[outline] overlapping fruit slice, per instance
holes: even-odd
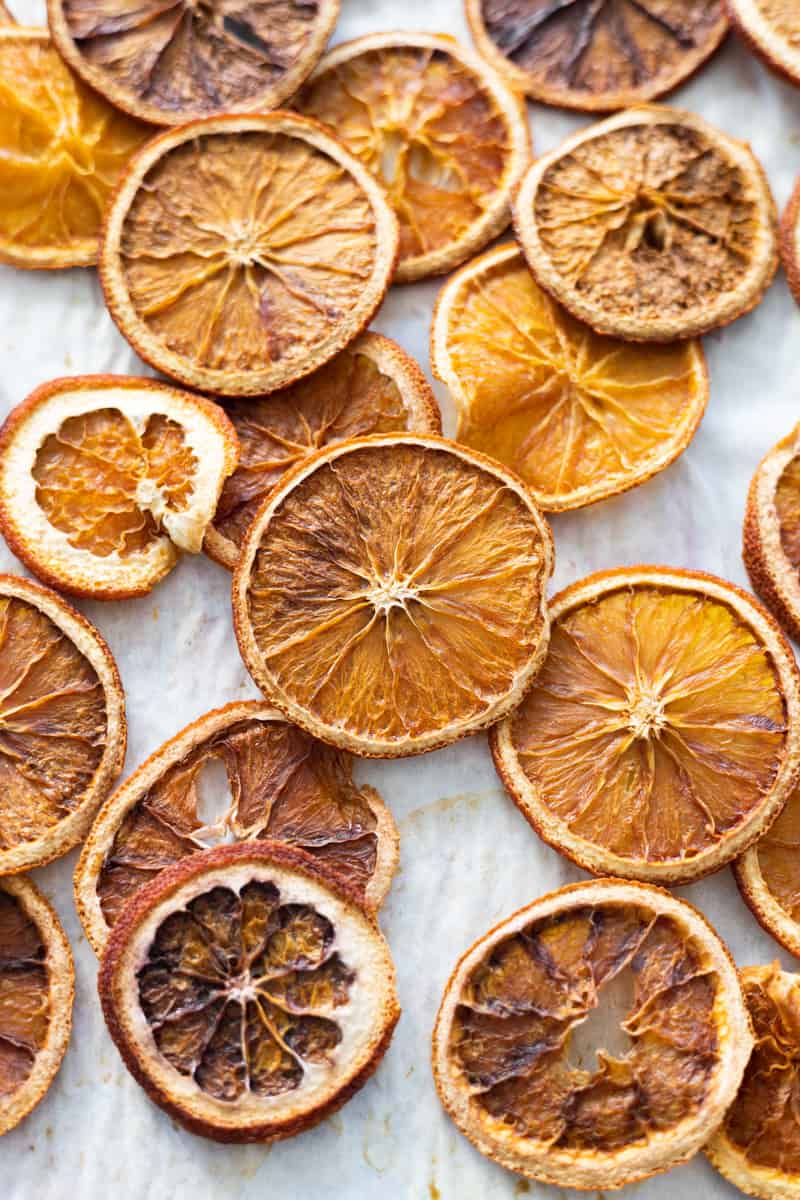
[[[800,858],[800,788],[796,787],[791,793],[782,811],[767,832],[734,863],[734,874],[743,898],[764,928],[791,952],[800,958],[800,874],[797,869]]]
[[[726,0],[728,12],[734,28],[769,67],[796,84],[800,84],[800,13],[793,0]]]
[[[709,873],[740,854],[770,826],[796,784],[800,765],[800,693],[794,656],[776,624],[753,599],[730,584],[702,574],[656,567],[633,567],[595,574],[565,590],[551,603],[551,643],[544,666],[519,708],[492,733],[492,748],[498,770],[521,811],[544,839],[589,871],[669,883],[688,882]]]
[[[776,213],[765,174],[749,149],[690,113],[657,106],[645,106],[629,110],[577,133],[528,169],[514,205],[515,227],[536,281],[580,319],[602,333],[633,340],[668,341],[694,336],[732,321],[756,306],[772,279],[777,265]]]
[[[434,1029],[433,1064],[439,1097],[456,1124],[480,1151],[505,1167],[544,1182],[590,1190],[616,1188],[687,1160],[719,1125],[739,1085],[753,1042],[735,968],[724,945],[698,911],[657,888],[605,880],[573,885],[534,902],[495,927],[464,954],[449,979]]]
[[[800,181],[799,179],[782,218],[780,234],[780,245],[781,257],[789,285],[796,301],[800,305]]]
[[[74,969],[69,945],[55,912],[33,884],[21,876],[0,879],[0,1136],[16,1126],[44,1097],[59,1068],[70,1037],[74,988]]]
[[[760,463],[752,479],[748,495],[743,532],[743,558],[754,589],[770,608],[793,638],[800,639],[800,424],[769,451]]]
[[[539,288],[517,246],[506,244],[471,261],[448,282],[439,297],[432,327],[432,360],[435,373],[448,387],[458,407],[458,440],[505,463],[527,483],[538,503],[547,511],[581,507],[637,485],[672,462],[687,446],[704,412],[708,394],[708,378],[702,348],[697,341],[645,348],[599,335],[575,320]]]
[[[402,430],[436,433],[441,431],[440,415],[433,393],[416,362],[391,340],[371,332],[360,337],[314,375],[269,397],[227,402],[224,407],[237,432],[241,448],[239,467],[225,483],[214,520],[205,535],[204,550],[229,570],[235,567],[246,530],[268,491],[277,484],[285,472],[322,447],[352,437]]]
[[[373,1073],[387,1048],[399,1015],[392,960],[377,926],[341,878],[306,853],[269,841],[210,849],[172,867],[135,895],[112,933],[101,963],[99,990],[108,1027],[129,1069],[155,1102],[192,1131],[222,1141],[267,1141],[299,1133],[339,1108]]]
[[[331,445],[289,473],[264,504],[249,529],[234,578],[234,620],[243,661],[267,698],[312,735],[360,754],[390,757],[424,752],[491,724],[518,702],[539,667],[547,642],[546,584],[552,569],[552,541],[547,525],[522,484],[498,464],[446,440],[429,435],[389,434]]]
[[[531,156],[526,115],[516,96],[492,70],[445,35],[403,34],[373,34],[334,48],[293,103],[298,110],[328,125],[385,185],[400,222],[400,258],[396,279],[405,282],[450,270],[489,241],[508,224],[510,199]]]

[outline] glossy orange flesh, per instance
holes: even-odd
[[[49,986],[47,969],[45,964],[46,952],[37,928],[24,912],[16,898],[0,889],[0,1106],[9,1101],[30,1075],[37,1053],[45,1043],[49,1020]]]

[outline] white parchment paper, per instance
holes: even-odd
[[[77,988],[73,1037],[62,1069],[43,1104],[0,1144],[0,1196],[5,1200],[254,1200],[507,1200],[524,1195],[549,1200],[578,1194],[523,1181],[483,1159],[458,1133],[438,1106],[429,1066],[429,1036],[442,988],[459,954],[493,923],[544,892],[584,876],[539,840],[498,785],[484,736],[415,760],[360,765],[358,775],[377,787],[395,812],[402,836],[401,869],[380,919],[397,961],[403,1016],[390,1050],[374,1079],[337,1115],[305,1135],[273,1147],[224,1148],[185,1133],[153,1106],[125,1070],[104,1028],[95,992],[96,962],[75,914],[71,884],[76,852],[33,876],[56,905],[76,953]],[[740,529],[748,480],[762,454],[800,419],[800,316],[781,274],[756,312],[706,341],[711,377],[710,409],[692,445],[678,462],[646,486],[594,508],[553,518],[558,558],[554,589],[601,568],[642,561],[705,569],[748,586],[740,558]],[[126,773],[171,735],[214,706],[257,694],[239,658],[231,626],[228,574],[200,556],[184,562],[146,599],[112,604],[78,603],[112,644],[126,689],[130,737]],[[142,373],[144,368],[111,323],[94,271],[24,272],[0,266],[0,415],[16,404],[37,384],[56,375],[92,372]],[[698,77],[678,92],[673,102],[698,112],[730,134],[752,142],[782,207],[800,168],[800,92],[779,81],[732,39]],[[344,0],[336,40],[373,31],[400,28],[445,31],[469,41],[460,0]],[[742,965],[780,958],[790,968],[793,961],[756,925],[727,871],[682,891],[710,917]],[[401,342],[429,372],[427,345],[431,310],[439,283],[392,289],[373,326]],[[683,1168],[626,1190],[632,1200],[718,1200],[738,1194],[700,1156]],[[587,119],[531,105],[535,148],[547,150]],[[19,18],[42,19],[35,0],[9,0]],[[448,433],[454,429],[452,404],[437,384]],[[0,543],[0,570],[22,570]]]

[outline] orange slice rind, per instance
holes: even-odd
[[[800,180],[799,178],[783,215],[780,230],[780,246],[781,258],[789,286],[796,301],[800,305]]]
[[[800,83],[800,16],[791,0],[725,0],[732,26],[750,48],[774,71],[796,85]]]
[[[765,834],[733,864],[734,876],[743,898],[762,927],[795,956],[800,957],[800,897],[797,884],[797,863],[800,850],[800,788],[795,787],[778,817]]]
[[[800,639],[800,479],[800,425],[765,454],[755,473],[749,489],[743,529],[743,558],[753,587],[793,638]]]

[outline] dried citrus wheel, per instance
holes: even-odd
[[[387,894],[397,864],[398,838],[392,817],[374,789],[353,784],[351,757],[311,738],[262,702],[241,702],[208,713],[165,744],[134,772],[101,809],[84,847],[75,875],[76,904],[87,935],[98,954],[130,897],[169,865],[225,841],[268,839],[298,846],[337,871],[368,908],[378,908]]]
[[[265,111],[276,107],[295,92],[319,58],[339,16],[340,0],[241,0],[232,4],[219,0],[189,3],[178,0],[147,0],[133,5],[124,0],[48,0],[48,20],[56,45],[68,64],[85,80],[118,107],[155,124],[173,125],[222,112]]]
[[[541,102],[584,111],[609,112],[664,95],[691,76],[717,49],[729,29],[722,0],[642,0],[558,0],[544,5],[540,0],[466,0],[466,15],[478,50],[513,86]]]
[[[800,852],[800,787],[795,787],[781,812],[768,831],[733,864],[734,875],[742,896],[761,925],[793,954],[800,957],[800,877],[797,872]]]
[[[546,650],[548,627],[545,587],[552,570],[553,550],[549,528],[521,482],[494,461],[433,435],[396,434],[357,439],[329,446],[288,473],[260,509],[247,534],[233,582],[234,625],[244,662],[267,698],[314,736],[362,755],[388,757],[422,753],[488,726],[518,703],[538,669]]]
[[[132,161],[110,208],[100,255],[100,275],[111,315],[135,350],[153,366],[187,384],[229,395],[256,395],[285,386],[326,363],[364,329],[381,302],[395,267],[398,243],[397,222],[380,186],[332,135],[313,122],[288,112],[245,117],[229,116],[191,123],[153,139]]]
[[[726,0],[727,8],[733,27],[768,66],[794,83],[800,85],[800,13],[794,0]]]
[[[247,529],[265,496],[287,470],[323,446],[352,437],[399,430],[440,433],[441,420],[433,393],[417,363],[393,341],[372,332],[363,335],[309,378],[265,398],[230,401],[223,405],[237,432],[241,450],[239,466],[225,483],[214,519],[205,536],[204,549],[214,560],[233,570]]]
[[[737,319],[758,303],[777,270],[776,212],[766,176],[748,146],[726,136],[695,115],[655,105],[632,109],[578,132],[528,169],[514,205],[515,227],[536,281],[580,319],[602,333],[633,340],[670,341],[697,335]]]
[[[10,414],[0,432],[0,529],[15,554],[41,579],[69,593],[112,600],[147,593],[176,564],[180,551],[199,552],[225,480],[238,462],[238,444],[233,427],[217,404],[148,379],[103,375],[57,379],[39,387]]]
[[[797,781],[800,768],[800,681],[792,652],[777,625],[753,598],[729,583],[701,573],[658,567],[632,567],[598,573],[565,589],[551,602],[551,646],[542,670],[518,710],[493,731],[492,750],[499,773],[521,811],[545,840],[589,871],[673,884],[699,879],[740,854],[769,828]]]
[[[293,103],[300,111],[329,125],[384,184],[400,222],[400,258],[395,281],[406,282],[448,271],[481,248],[509,224],[511,196],[531,158],[527,116],[519,99],[491,69],[448,36],[406,32],[370,35],[334,48]]]
[[[0,18],[0,261],[27,268],[57,268],[87,266],[96,263],[101,220],[109,197],[128,159],[153,132],[150,128],[118,112],[67,70],[45,31],[8,26]]]
[[[70,948],[56,913],[32,882],[21,876],[0,879],[0,1136],[15,1127],[43,1098],[57,1073],[68,1044],[71,1030],[74,987],[74,969]]]
[[[523,479],[542,508],[553,511],[582,507],[640,484],[673,461],[687,447],[704,413],[708,395],[708,376],[702,346],[696,341],[647,348],[601,336],[576,321],[537,286],[517,245],[505,245],[490,251],[463,267],[442,289],[434,314],[431,341],[433,371],[448,387],[458,408],[458,440],[506,464]]]
[[[433,1033],[433,1067],[440,1099],[456,1124],[481,1152],[507,1168],[544,1182],[585,1189],[613,1189],[683,1162],[699,1149],[721,1121],[738,1088],[753,1043],[735,966],[722,942],[698,910],[656,888],[611,879],[571,885],[538,900],[496,926],[463,955],[449,979]]]
[[[122,767],[127,746],[123,688],[111,652],[95,628],[56,594],[22,578],[4,574],[0,578],[0,846],[0,875],[15,873],[51,861],[76,845],[85,835],[96,812]]]
[[[388,1046],[399,1015],[394,969],[388,948],[373,919],[362,909],[358,896],[333,872],[304,852],[273,842],[259,841],[209,850],[168,868],[129,902],[109,939],[98,976],[100,995],[109,1030],[130,1071],[157,1104],[195,1133],[227,1142],[269,1141],[293,1135],[313,1125],[343,1105],[376,1069]]]
[[[800,638],[800,424],[763,457],[754,475],[749,489],[743,531],[743,557],[752,585],[794,639]]]
[[[790,288],[798,304],[800,304],[800,180],[799,178],[790,201],[783,215],[780,231],[780,248],[782,261]]]

